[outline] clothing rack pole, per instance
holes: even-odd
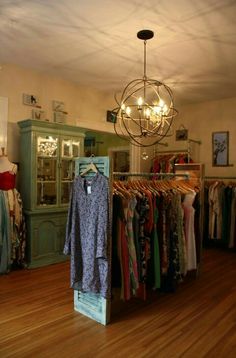
[[[179,153],[184,153],[182,154],[188,153],[188,150],[170,150],[166,151],[163,151],[156,153],[156,156],[164,154],[174,153],[178,154]]]
[[[190,160],[190,156],[189,149],[184,149],[186,150],[181,149],[183,150],[175,150],[161,151],[157,153],[154,153],[154,157],[151,159],[153,160],[159,156],[169,154],[187,154],[188,159],[188,163]]]
[[[200,146],[201,142],[200,140],[188,139],[189,142],[193,142],[199,144]]]
[[[166,146],[167,148],[168,144],[167,142],[162,143],[160,142],[156,145],[159,145]]]
[[[113,176],[119,176],[117,175],[124,176],[146,176],[151,177],[155,176],[166,177],[183,177],[187,179],[189,179],[189,174],[185,173],[181,174],[173,173],[148,173],[140,172],[142,173],[122,172],[113,172]]]
[[[204,179],[230,179],[228,180],[232,179],[236,179],[236,177],[234,176],[205,176]]]

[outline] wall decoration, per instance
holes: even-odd
[[[39,120],[46,120],[45,117],[45,111],[38,109],[32,109],[32,119]]]
[[[117,119],[117,114],[115,112],[111,111],[107,111],[107,116],[106,118],[107,122],[116,123]]]
[[[53,111],[65,112],[65,103],[61,101],[59,101],[53,100],[52,103],[52,107]]]
[[[24,92],[23,97],[23,104],[38,107],[36,108],[41,108],[41,106],[39,104],[39,100],[38,96],[31,94],[25,94]]]
[[[61,101],[52,100],[52,106],[54,113],[54,122],[61,123],[65,123],[66,121],[66,115],[68,114],[65,110],[65,103]]]
[[[66,114],[64,112],[54,111],[54,122],[61,123],[65,123],[66,121]]]
[[[215,166],[228,166],[229,164],[229,152],[228,154],[229,146],[229,134],[228,130],[223,132],[213,132],[212,135],[212,165]]]
[[[186,129],[179,129],[177,130],[176,131],[176,141],[184,141],[188,139],[188,130]]]

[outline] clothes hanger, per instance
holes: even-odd
[[[128,191],[124,184],[120,181],[114,181],[113,184],[113,188],[117,189],[116,190],[123,198],[130,199],[132,198],[132,194]]]
[[[98,173],[98,170],[95,164],[94,165],[92,158],[91,161],[87,166],[85,169],[80,175],[83,176],[89,172],[90,171],[94,171],[92,172]],[[93,157],[92,155],[91,158]]]

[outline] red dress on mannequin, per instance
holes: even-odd
[[[9,160],[6,155],[2,155],[1,157],[0,155],[0,190],[5,190],[3,191],[11,190],[15,188],[16,180],[16,176],[17,168],[15,164],[9,161]]]
[[[0,173],[0,190],[8,190],[13,189],[15,188],[16,178],[16,174],[8,171]]]

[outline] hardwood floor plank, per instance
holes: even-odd
[[[173,294],[167,294],[151,292],[146,303],[135,300],[124,305],[122,311],[113,314],[111,323],[105,327],[74,311],[73,306],[73,292],[69,287],[69,263],[66,262],[38,269],[17,271],[0,277],[0,358],[11,358],[83,357],[94,358],[115,357],[136,358],[176,358],[181,357],[188,358],[226,358],[236,357],[236,256],[234,252],[211,249],[204,251],[201,273],[197,279],[191,278],[185,280]]]

